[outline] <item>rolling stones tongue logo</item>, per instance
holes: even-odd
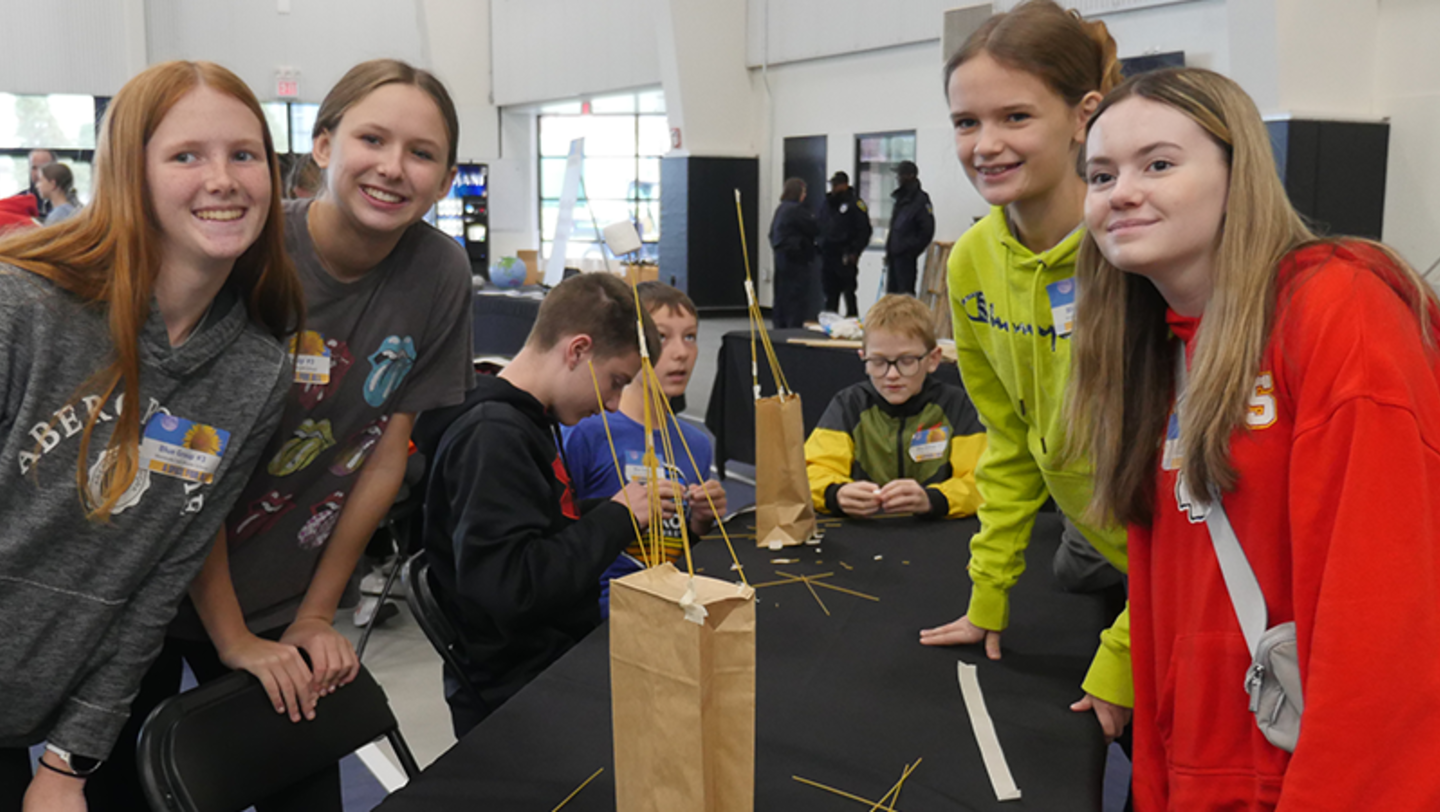
[[[321,453],[336,444],[331,431],[331,424],[328,419],[317,422],[308,418],[296,428],[292,437],[284,443],[268,465],[266,470],[273,476],[280,477],[287,476],[303,469],[313,462]]]
[[[389,416],[384,416],[364,427],[351,436],[337,454],[329,469],[332,474],[342,477],[352,474],[359,470],[378,443],[389,420]]]
[[[324,343],[330,354],[329,382],[325,384],[302,384],[298,399],[306,411],[312,410],[320,403],[337,392],[346,374],[353,363],[353,357],[345,342],[334,339],[327,339]]]
[[[386,338],[377,350],[368,357],[372,368],[366,380],[363,392],[365,400],[370,406],[378,408],[398,389],[415,362],[417,356],[412,337],[401,337],[392,335]]]
[[[292,495],[283,495],[277,490],[272,490],[250,503],[245,517],[233,526],[231,534],[232,541],[243,541],[261,533],[269,531],[283,516],[296,507]]]
[[[312,516],[300,529],[297,540],[302,549],[313,550],[323,546],[333,531],[346,500],[346,493],[336,491],[310,508]]]

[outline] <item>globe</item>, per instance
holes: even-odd
[[[504,257],[491,264],[489,271],[489,279],[492,285],[502,288],[517,288],[524,284],[527,273],[527,268],[525,262],[517,257]]]

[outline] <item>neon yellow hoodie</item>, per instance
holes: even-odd
[[[1057,335],[1051,308],[1051,294],[1072,286],[1047,287],[1072,279],[1083,230],[1078,228],[1052,249],[1035,255],[1012,235],[1002,208],[997,207],[962,236],[949,257],[948,276],[957,354],[964,384],[987,429],[987,446],[978,464],[977,484],[984,501],[978,513],[982,529],[971,539],[970,577],[974,583],[967,616],[982,628],[1004,630],[1009,620],[1008,592],[1025,569],[1024,555],[1038,511],[1050,496],[1096,549],[1123,572],[1127,571],[1126,534],[1123,527],[1096,528],[1080,521],[1093,495],[1089,466],[1060,467],[1058,459],[1063,441],[1063,398],[1070,367],[1069,334]],[[1118,705],[1133,706],[1128,609],[1101,636],[1101,644],[1083,685],[1085,692]]]

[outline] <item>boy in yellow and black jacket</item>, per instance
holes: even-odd
[[[941,360],[928,309],[916,299],[902,295],[886,295],[866,314],[864,346],[861,351],[870,380],[844,389],[835,395],[806,444],[807,471],[815,508],[832,514],[862,518],[881,513],[911,513],[933,518],[952,518],[974,515],[981,503],[974,472],[986,444],[984,427],[964,390],[931,378]]]

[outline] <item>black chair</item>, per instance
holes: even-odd
[[[158,812],[235,812],[301,782],[363,746],[383,737],[389,740],[407,776],[413,777],[420,771],[402,736],[383,690],[362,665],[356,680],[320,700],[314,720],[292,723],[287,715],[275,712],[260,681],[244,671],[236,672],[166,700],[151,713],[141,730],[138,749],[140,779],[152,808]]]
[[[477,708],[486,707],[478,691],[470,680],[464,667],[460,636],[454,623],[436,600],[432,583],[429,577],[429,565],[423,550],[406,561],[401,570],[401,580],[405,587],[407,604],[420,627],[441,657],[448,671],[459,680],[460,684],[474,701]]]

